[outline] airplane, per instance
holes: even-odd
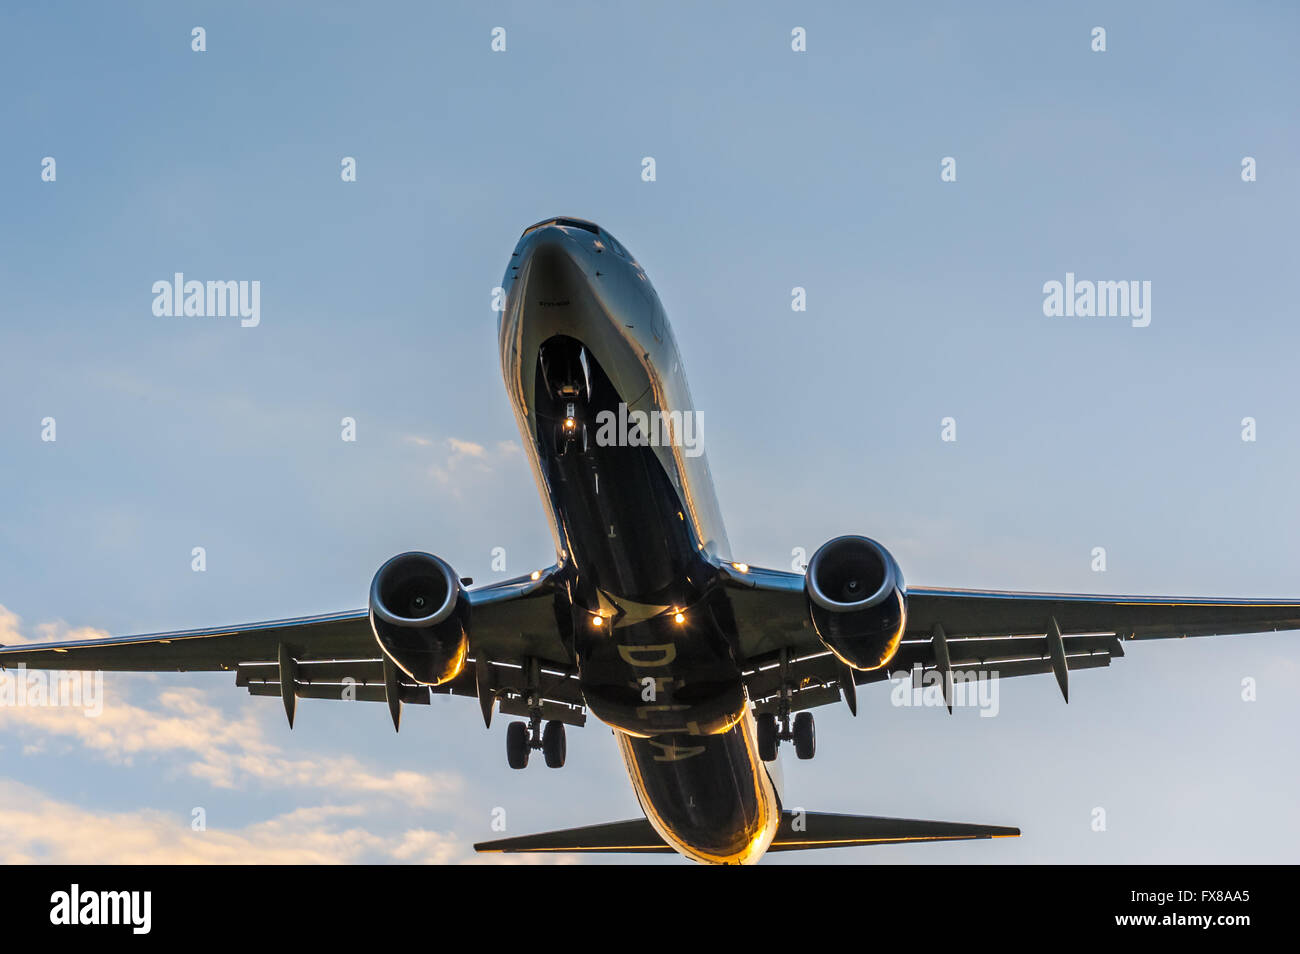
[[[523,231],[507,268],[498,327],[502,375],[555,542],[555,564],[521,577],[478,587],[431,552],[401,552],[377,569],[366,609],[244,625],[0,648],[0,667],[107,671],[231,671],[252,696],[280,696],[291,728],[299,698],[385,702],[398,729],[404,704],[428,704],[433,693],[477,698],[487,728],[495,711],[518,718],[506,726],[507,763],[522,770],[537,750],[550,768],[566,763],[566,726],[583,726],[589,714],[612,729],[644,818],[482,842],[475,849],[504,852],[673,852],[701,863],[755,863],[768,851],[1018,836],[1015,827],[795,811],[783,806],[776,767],[779,745],[790,742],[799,760],[815,757],[814,707],[844,703],[856,717],[858,689],[910,671],[939,685],[951,713],[955,690],[968,678],[1053,674],[1067,703],[1071,671],[1105,667],[1124,654],[1124,641],[1300,629],[1300,601],[1119,596],[908,587],[893,554],[870,537],[846,533],[820,546],[801,573],[751,567],[731,553],[717,501],[679,351],[661,303],[642,266],[614,236],[590,220],[553,216]]]

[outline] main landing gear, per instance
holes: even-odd
[[[564,723],[549,722],[543,730],[540,718],[532,723],[512,723],[506,727],[506,759],[511,768],[528,768],[528,757],[533,749],[541,749],[547,768],[564,768],[564,756],[567,750],[564,740]]]
[[[815,754],[815,726],[812,712],[800,712],[795,715],[792,726],[788,711],[778,723],[778,714],[770,711],[761,713],[757,717],[757,741],[760,758],[764,761],[775,761],[780,740],[793,741],[797,757],[802,760],[812,759]]]
[[[567,749],[564,723],[557,721],[547,721],[543,727],[541,699],[537,689],[540,679],[539,667],[535,658],[528,661],[528,683],[529,722],[518,721],[510,723],[507,728],[507,760],[512,769],[520,770],[526,768],[532,749],[542,749],[546,765],[551,768],[561,768],[565,763]]]
[[[782,682],[777,704],[777,711],[767,711],[757,714],[757,745],[760,758],[766,762],[775,761],[780,740],[793,741],[797,757],[802,760],[812,759],[815,754],[815,726],[812,713],[807,711],[796,713],[791,725],[791,702],[793,693],[788,674],[788,657],[786,649],[781,651],[780,666]]]
[[[542,751],[546,765],[551,768],[561,768],[565,763],[567,749],[564,723],[556,721],[546,722],[543,730],[540,720],[534,723],[518,721],[510,723],[507,728],[507,760],[512,769],[523,769],[527,767],[531,751],[538,748]]]

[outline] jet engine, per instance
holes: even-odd
[[[405,673],[421,684],[438,685],[454,679],[464,668],[468,651],[469,600],[459,578],[446,562],[428,553],[408,552],[393,557],[380,567],[372,582],[369,600],[369,616],[373,632],[383,652]]]
[[[897,651],[906,623],[906,600],[902,574],[891,554],[877,542],[862,536],[848,535],[831,539],[815,552],[806,571],[805,586],[811,618],[821,641],[842,662],[856,670],[874,670],[886,665]]]

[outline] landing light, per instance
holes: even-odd
[[[685,621],[685,615],[680,611],[674,614],[674,619],[675,623],[679,625],[683,624]]]
[[[573,430],[576,426],[576,420],[571,417],[566,417],[563,423],[564,430]]]
[[[749,565],[745,563],[731,563],[732,567],[740,573],[748,573],[750,569]]]
[[[536,581],[540,579],[541,573],[535,570],[531,573],[530,578],[531,580]]]
[[[602,617],[599,615],[593,615],[591,618],[591,625],[595,628],[599,628],[602,624]]]

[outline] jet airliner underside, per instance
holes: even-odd
[[[880,543],[858,534],[836,537],[817,550],[803,574],[747,566],[730,550],[697,427],[683,364],[662,305],[643,268],[611,234],[588,220],[552,217],[525,230],[510,260],[498,333],[503,376],[554,538],[555,564],[524,577],[470,589],[445,560],[424,552],[401,553],[382,565],[372,581],[367,609],[230,627],[0,648],[0,665],[72,670],[143,671],[229,670],[252,695],[280,697],[292,726],[299,697],[386,701],[396,728],[404,703],[427,704],[433,692],[477,698],[488,727],[496,711],[519,718],[507,727],[507,758],[518,769],[538,750],[553,768],[565,762],[565,730],[593,717],[612,728],[645,818],[479,844],[486,851],[674,851],[701,862],[749,863],[771,850],[1015,836],[1012,827],[787,811],[770,769],[784,740],[803,758],[814,757],[816,742],[811,708],[844,702],[856,715],[859,689],[906,670],[936,674],[951,709],[954,676],[1053,674],[1067,702],[1071,671],[1109,666],[1128,640],[1300,629],[1300,601],[1096,596],[907,587],[895,558]]]

